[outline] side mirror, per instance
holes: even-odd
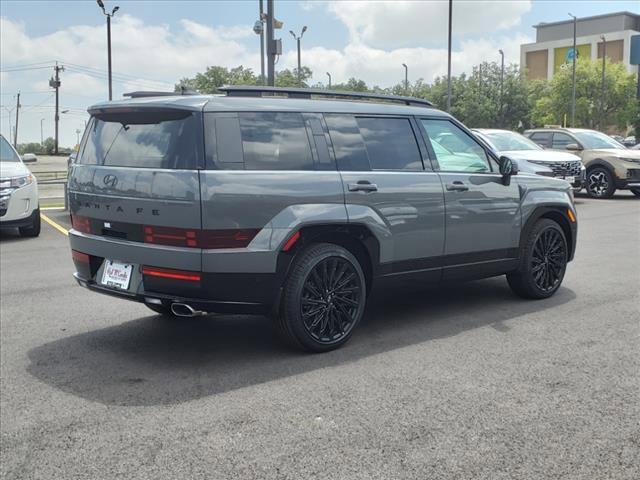
[[[37,158],[35,154],[31,153],[24,153],[26,154],[22,155],[22,161],[25,163],[33,163],[37,161]]]
[[[567,144],[565,147],[566,150],[575,151],[577,151],[582,150],[582,146],[581,148],[577,143],[570,143],[572,144]]]
[[[499,160],[500,164],[499,165],[499,170],[500,174],[504,177],[509,177],[518,173],[518,169],[516,161],[513,160],[509,157],[505,156],[501,156]]]

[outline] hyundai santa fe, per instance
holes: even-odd
[[[373,285],[402,279],[428,283],[505,275],[515,294],[536,300],[552,296],[559,288],[576,247],[577,221],[571,186],[561,179],[519,174],[510,157],[498,157],[457,120],[421,99],[317,90],[235,86],[222,89],[224,95],[164,95],[141,92],[129,94],[129,99],[96,105],[69,174],[69,195],[72,223],[69,235],[78,284],[90,290],[142,303],[158,314],[177,317],[201,315],[210,312],[268,314],[283,337],[295,346],[310,351],[328,351],[346,343],[361,319]],[[445,147],[436,140],[450,136],[456,139]]]

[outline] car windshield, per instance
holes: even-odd
[[[573,132],[573,135],[580,141],[584,148],[589,149],[626,149],[626,147],[608,136],[599,132],[591,131],[583,131],[581,132]]]
[[[5,162],[20,162],[20,159],[9,143],[4,137],[0,137],[0,161]]]
[[[499,151],[512,151],[535,150],[542,150],[542,148],[532,141],[525,137],[515,132],[482,132],[495,147]]]

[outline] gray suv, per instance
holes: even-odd
[[[90,290],[143,303],[162,316],[194,316],[210,312],[269,314],[282,335],[295,346],[311,351],[328,351],[347,342],[363,315],[367,298],[375,284],[391,285],[399,279],[426,283],[506,275],[510,287],[521,297],[541,299],[556,293],[576,246],[577,222],[571,186],[561,179],[519,174],[509,157],[498,157],[457,120],[421,99],[317,90],[258,87],[227,87],[221,96],[132,94],[130,99],[90,107],[91,119],[68,177],[72,227],[69,236],[78,283]]]

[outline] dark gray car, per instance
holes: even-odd
[[[396,281],[431,282],[474,279],[506,274],[512,289],[522,297],[549,298],[559,287],[576,245],[577,222],[571,189],[565,181],[537,176],[519,176],[509,157],[498,158],[456,120],[420,99],[266,87],[227,87],[225,96],[161,96],[133,95],[132,99],[92,106],[91,118],[69,177],[69,192],[73,227],[69,234],[78,283],[90,290],[144,303],[159,314],[188,317],[208,312],[270,314],[284,337],[296,346],[312,351],[328,351],[346,342],[363,315],[367,297],[375,283]],[[448,137],[447,147],[437,140]]]

